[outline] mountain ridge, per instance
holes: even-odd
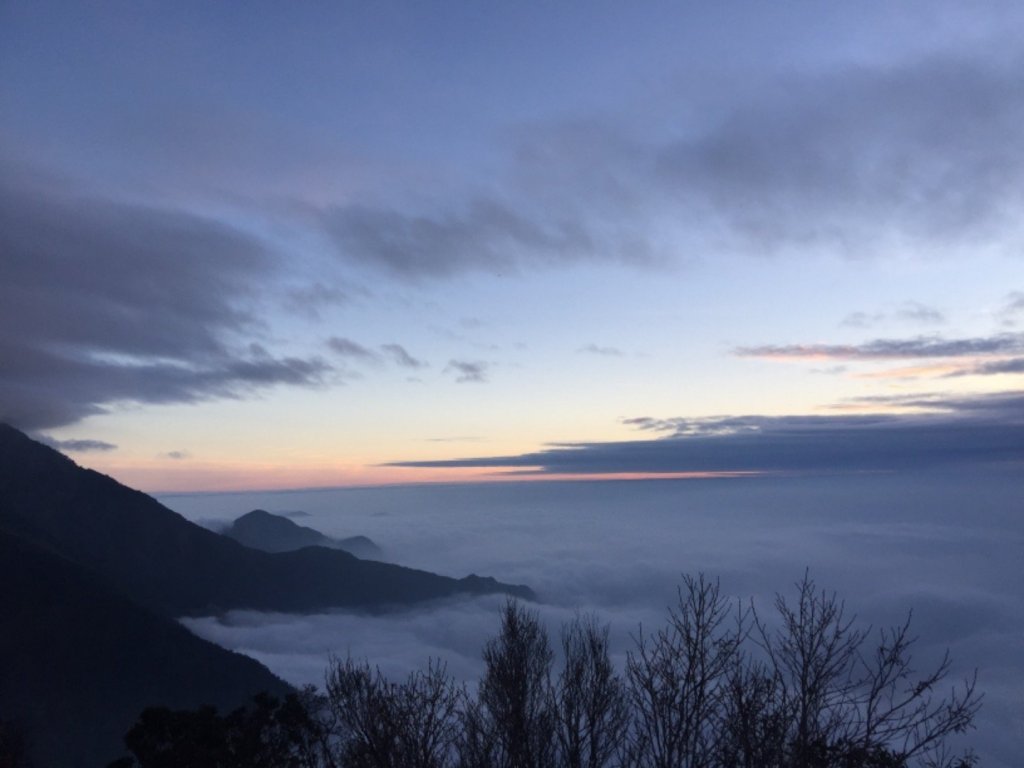
[[[226,528],[219,532],[248,547],[269,552],[289,551],[309,546],[319,546],[346,551],[362,559],[380,560],[383,556],[380,549],[369,537],[357,536],[335,539],[307,526],[302,526],[285,516],[273,514],[261,509],[256,509],[237,518]]]
[[[82,468],[63,455],[5,424],[0,430],[0,526],[98,572],[139,603],[168,616],[203,615],[235,608],[302,613],[329,608],[354,608],[370,610],[463,594],[505,593],[526,599],[535,598],[528,586],[503,584],[489,577],[470,576],[458,579],[387,563],[359,559],[343,550],[314,548],[277,553],[260,552],[193,523],[144,494],[95,471]]]
[[[0,731],[24,734],[36,764],[68,768],[103,765],[123,754],[121,739],[147,705],[191,709],[210,704],[226,710],[241,706],[261,690],[280,696],[292,689],[260,663],[195,636],[176,619],[181,616],[217,613],[233,608],[301,612],[341,607],[371,611],[462,594],[506,593],[532,599],[532,590],[473,575],[458,579],[355,557],[344,551],[314,546],[284,553],[263,553],[196,525],[145,494],[86,468],[8,425],[0,424]]]

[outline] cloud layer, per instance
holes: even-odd
[[[597,118],[536,125],[522,131],[504,182],[486,193],[467,192],[465,202],[382,206],[361,203],[324,208],[320,223],[343,259],[414,279],[443,277],[469,270],[503,273],[526,268],[591,260],[644,264],[729,252],[752,254],[833,253],[854,258],[888,255],[895,248],[921,255],[994,247],[1008,253],[1020,250],[1024,237],[1016,212],[1024,201],[1018,180],[1024,173],[1024,90],[1018,60],[982,52],[972,58],[952,54],[886,66],[836,68],[811,76],[779,77],[754,94],[738,90],[729,107],[710,110],[699,119],[683,108],[691,94],[679,94],[679,113],[673,129],[649,137]],[[926,307],[905,307],[902,316],[921,322],[939,322],[942,315]]]
[[[486,383],[490,367],[490,364],[484,361],[472,361],[451,359],[446,367],[444,371],[454,374],[456,383]]]
[[[821,588],[837,590],[862,627],[900,623],[912,608],[914,634],[921,638],[913,656],[921,668],[937,661],[948,646],[960,676],[978,666],[986,700],[979,729],[966,739],[983,749],[985,765],[1012,767],[1020,753],[1021,737],[1014,727],[1022,713],[1018,687],[1024,664],[1018,637],[1024,624],[1024,600],[1016,586],[1022,540],[1016,506],[1020,488],[1019,473],[958,471],[915,474],[863,474],[818,478],[768,477],[720,480],[577,483],[546,482],[402,487],[288,493],[174,497],[166,502],[191,517],[217,514],[227,518],[255,508],[308,510],[303,522],[336,537],[361,533],[379,542],[397,562],[456,575],[487,573],[509,581],[530,583],[541,595],[540,613],[557,643],[558,627],[580,610],[593,612],[612,625],[612,651],[620,665],[641,623],[646,631],[662,625],[681,573],[702,571],[721,579],[724,593],[753,600],[768,614],[774,591],[787,592],[807,566]],[[205,637],[255,656],[294,682],[321,682],[328,653],[366,658],[397,678],[424,664],[430,655],[445,658],[456,677],[471,681],[480,676],[482,643],[496,632],[500,597],[430,605],[418,610],[371,616],[338,613],[314,616],[261,615],[243,612],[189,620],[188,625]]]
[[[732,472],[849,472],[911,470],[974,464],[1024,463],[1024,395],[1012,392],[975,398],[919,399],[917,405],[932,409],[932,413],[895,415],[749,416],[694,420],[685,418],[662,420],[642,416],[625,422],[644,430],[668,433],[660,439],[598,443],[570,443],[520,455],[476,457],[447,460],[394,462],[395,467],[481,467],[555,474]]]
[[[741,357],[751,357],[786,360],[815,359],[856,360],[891,360],[933,358],[948,358],[1018,354],[1024,351],[1024,334],[1005,333],[988,337],[947,339],[935,336],[906,339],[879,339],[855,345],[815,344],[771,345],[740,347],[735,350],[735,354]]]
[[[221,223],[186,213],[69,196],[16,176],[0,187],[0,352],[0,419],[27,430],[68,425],[121,401],[152,403],[194,402],[217,397],[235,397],[271,385],[316,386],[328,380],[333,367],[320,358],[276,357],[252,340],[262,326],[250,308],[258,283],[273,271],[272,259],[259,242]]]

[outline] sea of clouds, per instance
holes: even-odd
[[[936,664],[948,648],[954,660],[954,680],[977,671],[985,699],[976,730],[964,742],[975,745],[988,768],[1013,766],[1024,748],[1024,483],[1016,472],[980,471],[686,480],[563,482],[558,481],[166,496],[160,500],[187,517],[215,528],[257,507],[292,516],[296,522],[338,537],[360,534],[373,538],[389,561],[455,576],[475,573],[531,586],[539,596],[538,610],[556,644],[561,625],[579,611],[595,613],[611,627],[613,653],[621,663],[638,633],[660,627],[684,573],[702,572],[719,580],[723,593],[758,608],[769,620],[775,593],[791,594],[807,568],[819,587],[838,593],[863,627],[900,624],[911,610],[917,668]],[[321,683],[330,656],[366,658],[397,678],[439,656],[455,676],[470,683],[481,673],[480,648],[496,632],[502,597],[456,599],[373,615],[339,612],[310,615],[269,614],[246,611],[183,620],[196,634],[254,657],[294,684]]]

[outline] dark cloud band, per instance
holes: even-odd
[[[652,440],[557,445],[534,453],[449,460],[396,462],[393,466],[416,467],[470,467],[536,471],[551,474],[731,472],[842,472],[929,469],[946,466],[998,463],[1024,463],[1024,394],[1010,393],[1005,395],[931,402],[932,407],[944,412],[919,415],[882,415],[782,417],[752,416],[695,421],[640,418],[630,422],[641,428],[672,432],[669,436]]]
[[[918,337],[910,339],[880,339],[857,345],[804,344],[750,346],[734,349],[735,354],[742,357],[754,357],[772,359],[888,360],[935,358],[950,358],[1015,354],[1024,352],[1024,334],[1005,333],[989,337],[946,339],[938,337]]]
[[[273,259],[258,241],[215,221],[184,213],[129,205],[54,192],[20,178],[20,183],[0,184],[0,366],[0,420],[28,430],[68,425],[121,401],[152,403],[194,402],[217,397],[239,397],[252,390],[275,385],[309,386],[324,383],[334,369],[320,358],[275,357],[258,345],[241,341],[258,333],[262,325],[251,309],[260,282],[273,274]]]

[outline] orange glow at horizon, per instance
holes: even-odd
[[[395,467],[357,466],[316,466],[300,467],[280,465],[259,466],[234,464],[205,464],[168,468],[165,464],[155,465],[113,465],[96,469],[112,476],[120,482],[148,493],[204,493],[258,491],[277,491],[322,488],[379,486],[425,483],[471,482],[486,480],[493,474],[488,469],[470,468],[418,469]]]
[[[184,463],[179,467],[168,467],[166,463],[97,463],[92,468],[109,475],[128,486],[153,494],[307,490],[321,488],[365,487],[400,485],[511,482],[639,480],[664,479],[710,479],[755,476],[763,473],[750,471],[550,473],[537,466],[511,469],[488,467],[399,467],[370,465],[318,466],[255,465],[232,463]]]

